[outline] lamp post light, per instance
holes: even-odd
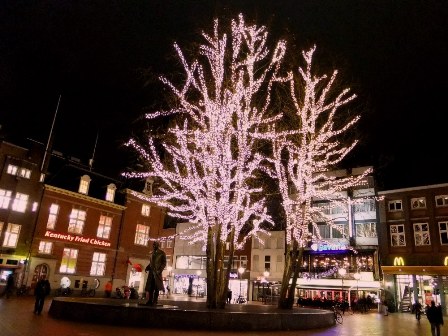
[[[347,271],[346,270],[345,268],[340,268],[339,267],[338,272],[341,277],[342,282],[341,291],[341,302],[343,302],[344,294],[343,296],[344,286],[344,276],[345,276]]]
[[[171,284],[172,270],[173,269],[172,266],[168,266],[167,268],[168,274],[168,279],[167,294],[167,298],[170,295],[172,286]]]
[[[358,272],[353,275],[357,283],[357,287],[356,294],[357,300],[359,300],[359,281],[361,277],[360,273]]]
[[[196,296],[196,300],[198,297],[199,285],[199,281],[201,273],[202,273],[201,270],[197,270],[196,272],[197,276],[197,287]]]
[[[263,303],[267,304],[266,303],[267,296],[265,288],[265,283],[267,287],[267,282],[268,284],[267,278],[268,278],[270,274],[268,270],[265,270],[263,273],[263,282],[262,280],[263,286]]]
[[[238,303],[242,303],[242,298],[241,294],[242,290],[242,276],[245,271],[245,268],[241,267],[239,269],[238,267],[239,278],[239,282],[240,286],[239,291]]]

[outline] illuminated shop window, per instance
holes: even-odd
[[[111,228],[112,224],[112,217],[104,215],[101,215],[100,218],[98,227],[97,232],[97,237],[107,239],[110,237]]]
[[[21,193],[16,193],[15,197],[12,204],[12,210],[19,212],[25,212],[28,202],[29,195],[28,195]]]
[[[116,188],[115,184],[110,184],[107,186],[106,197],[105,196],[106,201],[108,201],[113,202],[114,200],[116,189]]]
[[[7,209],[9,206],[11,199],[12,192],[10,190],[0,189],[0,208]]]
[[[10,164],[7,167],[7,173],[11,175],[17,175],[18,170],[18,166]]]
[[[150,206],[146,204],[143,204],[142,206],[142,210],[141,212],[142,216],[149,217],[150,215]]]
[[[86,211],[78,209],[72,209],[69,220],[68,232],[72,233],[81,234],[82,234],[86,218]]]
[[[59,205],[54,203],[50,205],[49,214],[47,224],[47,229],[55,229],[56,224],[59,212]]]
[[[87,175],[83,175],[81,178],[78,192],[84,194],[88,195],[89,185],[90,187],[91,178]]]
[[[135,236],[134,243],[137,245],[148,246],[149,234],[150,227],[145,225],[139,224],[138,225],[137,223]]]
[[[415,223],[414,225],[413,223],[415,245],[418,246],[423,246],[430,245],[429,227],[428,223]]]
[[[41,241],[39,244],[38,253],[45,254],[51,254],[52,252],[53,243],[48,241]]]
[[[3,244],[4,247],[16,247],[17,245],[18,240],[21,228],[21,225],[16,224],[8,223],[7,227],[5,231],[4,239]]]
[[[76,249],[68,248],[64,248],[60,267],[59,272],[64,273],[74,274],[76,270],[76,266],[78,254],[78,250]]]
[[[102,276],[105,274],[106,260],[106,254],[104,253],[95,252],[93,255],[91,268],[90,273],[93,277],[93,275]]]
[[[18,174],[17,174],[18,176],[23,178],[30,179],[31,175],[31,170],[26,168],[20,168]]]

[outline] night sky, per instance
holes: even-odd
[[[356,105],[362,117],[358,129],[361,141],[345,164],[354,166],[371,165],[375,167],[379,189],[386,190],[448,182],[446,136],[448,124],[448,113],[445,101],[448,90],[448,1],[384,0],[369,1],[353,0],[287,0],[266,1],[144,0],[64,1],[1,0],[0,5],[0,124],[7,137],[27,137],[46,144],[60,94],[61,98],[54,130],[55,140],[54,149],[87,162],[95,152],[94,169],[107,174],[117,174],[132,164],[128,152],[121,146],[132,134],[141,132],[147,125],[141,118],[145,110],[154,110],[165,103],[166,92],[156,78],[161,74],[174,76],[181,71],[171,45],[176,40],[185,51],[201,41],[200,30],[209,31],[214,17],[222,18],[226,23],[240,12],[258,24],[267,26],[273,43],[279,36],[288,39],[288,53],[298,53],[314,44],[318,45],[315,63],[339,69],[343,79],[358,96]]]

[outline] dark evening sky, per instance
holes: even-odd
[[[371,165],[375,167],[380,190],[400,188],[448,182],[446,135],[448,116],[445,100],[448,92],[448,1],[384,0],[372,1],[350,0],[283,0],[269,1],[153,0],[55,1],[1,0],[0,5],[0,123],[7,136],[27,137],[46,143],[60,94],[62,98],[55,125],[55,150],[80,158],[85,163],[91,158],[98,133],[94,169],[109,174],[116,174],[128,166],[126,151],[120,145],[145,123],[140,120],[145,108],[153,109],[164,101],[164,92],[156,79],[158,74],[175,75],[180,69],[173,55],[173,42],[177,41],[184,50],[201,41],[201,29],[208,31],[214,17],[224,18],[224,23],[240,12],[260,25],[266,25],[274,38],[286,37],[290,53],[296,53],[316,43],[318,52],[314,61],[338,69],[355,93],[362,118],[359,127],[361,142],[349,159],[351,165]]]

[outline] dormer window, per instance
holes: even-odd
[[[89,187],[91,179],[88,175],[83,175],[81,178],[78,192],[84,194],[88,194]]]
[[[115,184],[112,183],[107,186],[106,197],[105,196],[106,201],[108,201],[113,202],[114,200],[116,188]]]

